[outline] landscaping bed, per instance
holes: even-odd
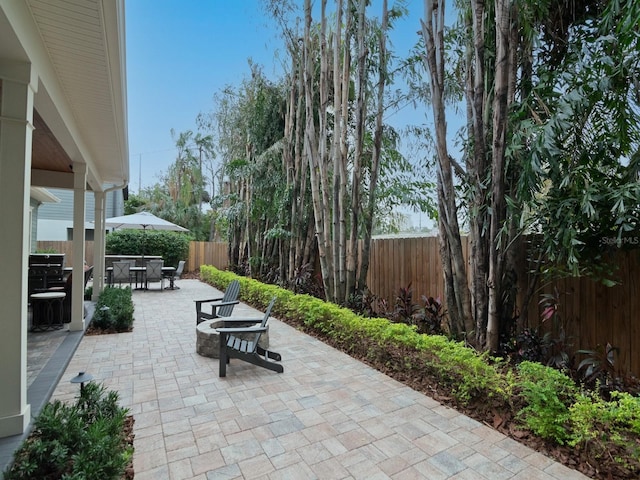
[[[508,403],[496,397],[474,397],[464,404],[456,400],[450,388],[441,384],[438,377],[430,375],[420,368],[406,368],[407,365],[419,366],[423,360],[420,353],[408,348],[388,347],[385,350],[389,357],[372,359],[367,346],[363,345],[355,349],[348,345],[343,345],[324,335],[319,335],[313,330],[303,328],[298,324],[305,332],[367,364],[415,390],[420,392],[526,445],[591,478],[607,480],[616,479],[640,479],[640,466],[636,459],[625,460],[631,464],[625,469],[618,459],[628,458],[628,451],[610,441],[601,446],[609,453],[595,461],[592,455],[587,449],[558,444],[544,439],[523,427],[514,414],[526,407],[522,398],[515,396]],[[640,448],[640,440],[636,438],[636,448]]]
[[[418,333],[414,327],[380,318],[365,318],[352,311],[307,295],[298,295],[288,290],[203,265],[200,272],[202,280],[222,290],[235,278],[241,282],[241,300],[262,310],[273,296],[278,297],[272,315],[283,321],[354,357],[399,381],[523,443],[592,478],[599,479],[640,479],[640,398],[625,392],[612,392],[605,398],[575,382],[564,373],[536,362],[524,361],[515,365],[476,351],[441,335],[426,335]]]
[[[69,405],[58,400],[47,404],[34,421],[33,431],[16,452],[13,464],[4,474],[4,480],[43,480],[64,478],[75,479],[101,479],[128,480],[133,479],[133,417],[128,414],[128,410],[117,405],[119,398],[116,391],[107,391],[102,385],[90,382],[83,387],[75,404]]]
[[[5,480],[21,480],[25,479],[52,480],[62,478],[132,480],[134,476],[133,462],[134,418],[127,410],[118,405],[118,392],[108,391],[101,385],[90,382],[81,388],[80,395],[74,405],[68,405],[59,401],[49,402],[34,421],[34,429],[15,454],[13,465],[4,474]],[[107,288],[100,294],[92,320],[85,335],[99,335],[132,331],[133,325],[133,304],[131,288]]]

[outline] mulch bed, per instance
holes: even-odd
[[[135,421],[133,415],[129,415],[125,420],[124,428],[123,429],[125,437],[125,440],[130,447],[133,448],[134,438],[135,436],[133,432],[134,428],[134,423]],[[130,480],[134,478],[133,455],[131,460],[125,470],[125,473],[121,480]]]

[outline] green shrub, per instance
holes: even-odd
[[[630,472],[637,472],[640,461],[640,399],[624,393],[613,393],[611,402],[580,393],[574,381],[560,371],[535,362],[522,362],[515,371],[499,359],[489,357],[443,336],[417,333],[415,326],[392,322],[382,318],[365,318],[350,310],[305,294],[297,294],[273,285],[265,285],[255,280],[203,265],[200,270],[201,280],[223,290],[236,278],[241,284],[240,299],[259,308],[265,308],[272,297],[278,297],[273,311],[275,316],[306,328],[334,341],[346,352],[364,354],[371,359],[397,371],[412,369],[431,375],[439,385],[444,385],[450,389],[455,400],[463,404],[475,400],[490,397],[515,409],[524,405],[515,417],[539,436],[555,442],[589,450],[593,458],[612,453],[603,451],[609,439],[628,453],[624,458],[616,458],[620,466]]]
[[[51,247],[46,247],[48,248],[38,248],[35,253],[42,254],[54,254],[59,253],[55,248]]]
[[[637,441],[640,436],[640,399],[627,393],[613,391],[611,401],[606,401],[594,392],[579,395],[576,402],[569,409],[570,414],[571,436],[569,445],[587,450],[592,458],[597,459],[610,454],[608,448],[611,443],[626,451],[628,456],[640,463],[640,446]]]
[[[34,421],[34,427],[32,433],[16,452],[14,464],[4,472],[4,480],[17,480],[41,478],[90,479],[120,479],[132,457],[132,449],[127,443],[123,435],[124,426],[128,411],[118,405],[118,393],[112,391],[108,392],[102,385],[90,382],[83,389],[75,405],[68,405],[58,401],[47,403]]]
[[[158,255],[163,258],[166,266],[172,266],[177,267],[180,260],[187,260],[189,252],[189,245],[191,238],[188,234],[170,231],[161,231],[151,230],[147,231],[130,229],[123,229],[109,233],[106,237],[105,249],[107,254],[134,255]]]
[[[297,294],[274,285],[263,284],[255,280],[203,264],[200,269],[201,280],[224,290],[233,279],[240,281],[240,299],[259,308],[264,308],[275,295],[277,300],[273,311],[274,315],[302,324],[339,343],[350,354],[366,338],[369,342],[367,354],[373,359],[388,357],[386,350],[390,345],[414,348],[421,352],[423,364],[416,367],[424,368],[438,375],[441,381],[452,386],[455,399],[462,403],[467,403],[474,397],[506,397],[506,384],[495,366],[486,362],[486,356],[466,347],[460,342],[451,341],[442,336],[436,336],[417,333],[415,326],[399,323],[392,323],[388,319],[363,317],[350,310],[305,294]],[[374,350],[370,345],[379,345]]]
[[[524,361],[518,367],[520,378],[519,385],[527,406],[520,411],[518,417],[536,434],[546,439],[552,439],[562,445],[570,438],[568,424],[570,416],[569,407],[574,402],[578,392],[574,381],[558,370],[534,362]]]
[[[94,315],[92,321],[92,325],[96,328],[103,330],[112,330],[118,332],[129,331],[133,325],[134,317],[133,318],[134,308],[132,298],[132,292],[130,287],[123,288],[111,287],[107,287],[101,292],[97,302]]]

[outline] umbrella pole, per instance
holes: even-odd
[[[140,273],[141,276],[140,281],[140,286],[139,290],[145,290],[146,288],[145,282],[146,280],[145,256],[146,236],[146,229],[147,225],[142,224],[143,230],[142,244],[141,259],[141,266],[143,270]]]
[[[143,225],[143,229],[142,246],[141,265],[143,267],[145,267],[144,260],[145,251],[146,239],[146,225]]]

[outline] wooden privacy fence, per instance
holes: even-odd
[[[221,270],[226,270],[229,264],[228,259],[228,242],[200,242],[192,241],[190,244],[189,256],[185,267],[185,271],[198,271],[201,265],[211,265]]]
[[[619,284],[613,287],[607,287],[595,281],[584,278],[571,278],[559,280],[547,285],[537,285],[535,292],[529,303],[526,318],[519,319],[522,326],[540,327],[547,332],[552,326],[541,322],[542,307],[539,303],[543,294],[558,292],[558,313],[572,351],[583,349],[594,349],[599,345],[603,347],[609,343],[620,350],[615,365],[622,370],[640,374],[640,269],[640,250],[617,252],[614,259],[619,268],[615,274]],[[421,295],[439,298],[444,301],[444,282],[437,237],[410,237],[406,238],[382,238],[372,240],[370,263],[367,282],[371,292],[393,304],[400,288],[411,284],[414,302],[421,302]],[[195,271],[205,264],[224,270],[228,267],[228,244],[223,242],[191,242],[188,260],[184,271]],[[522,248],[517,275],[517,303],[518,312],[522,311],[525,295],[529,288],[530,277],[525,259],[526,251]],[[67,266],[72,259],[71,248],[73,242],[38,242],[38,249],[50,248],[60,253],[65,253]],[[93,262],[93,242],[86,242],[86,257],[88,264]],[[468,260],[467,241],[463,238],[464,255]]]
[[[65,267],[73,267],[72,249],[73,245],[73,241],[37,241],[37,252],[52,252],[65,254]],[[84,258],[88,265],[92,265],[94,256],[94,241],[85,241],[85,256]]]
[[[561,336],[559,331],[553,332],[551,321],[541,322],[543,307],[540,303],[543,294],[558,294],[558,318],[571,352],[595,349],[599,346],[603,348],[609,343],[620,350],[615,365],[622,372],[640,373],[640,278],[640,250],[620,250],[614,254],[613,260],[617,268],[615,275],[618,285],[608,288],[601,283],[587,278],[566,278],[542,285],[537,283],[527,309],[526,318],[518,319],[521,326],[539,328],[543,332],[551,332],[552,338]],[[444,282],[437,237],[374,239],[371,246],[370,268],[367,279],[368,286],[373,293],[393,304],[400,288],[411,284],[414,303],[421,302],[421,295],[444,298]],[[526,261],[526,249],[522,247],[519,251],[519,264],[517,274],[516,316],[522,313],[526,295],[533,277],[528,273],[530,269]],[[463,247],[468,250],[468,244],[464,238]],[[464,251],[465,258],[469,259],[469,251]]]

